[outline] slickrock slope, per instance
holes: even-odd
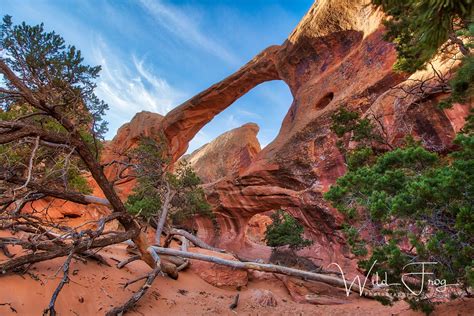
[[[434,104],[441,94],[429,94],[406,97],[401,90],[391,89],[396,85],[408,87],[417,82],[410,79],[430,78],[434,75],[428,71],[417,73],[408,78],[391,71],[396,55],[393,45],[383,40],[382,13],[374,10],[366,0],[317,1],[283,44],[267,48],[235,73],[179,106],[166,115],[162,123],[164,133],[169,141],[172,153],[176,159],[185,152],[189,142],[199,129],[238,98],[257,85],[266,81],[279,79],[287,83],[294,98],[276,139],[261,151],[250,165],[236,176],[228,176],[208,187],[209,199],[216,208],[221,226],[220,236],[213,236],[211,231],[200,232],[208,240],[252,257],[266,257],[269,252],[257,247],[245,238],[247,223],[253,215],[280,208],[286,209],[303,222],[315,244],[303,253],[322,266],[336,261],[344,268],[355,271],[355,265],[341,236],[337,233],[341,220],[340,215],[323,200],[322,195],[334,181],[346,171],[343,159],[335,144],[336,138],[329,128],[331,123],[330,116],[340,107],[377,117],[390,143],[396,143],[409,132],[422,141],[428,148],[441,151],[447,149],[455,133],[462,125],[467,106],[458,105],[448,111],[439,110]],[[446,73],[449,61],[434,63],[440,73]]]
[[[208,183],[213,182],[223,177],[227,176],[238,175],[238,173],[250,165],[254,158],[261,150],[259,142],[256,136],[259,130],[258,124],[248,123],[247,124],[229,131],[219,136],[209,143],[204,145],[190,154],[182,157],[187,160],[204,183]]]

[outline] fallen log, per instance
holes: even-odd
[[[227,266],[237,269],[254,270],[266,272],[282,274],[301,278],[308,280],[316,281],[328,284],[334,286],[346,289],[346,290],[351,287],[351,282],[347,282],[343,279],[337,277],[316,273],[295,269],[277,265],[252,262],[245,262],[229,260],[207,255],[196,253],[182,251],[174,249],[160,247],[154,246],[150,246],[156,253],[175,256],[179,256],[185,258],[199,260]],[[351,289],[360,293],[360,288],[354,281]]]
[[[168,233],[170,235],[176,235],[185,237],[187,239],[195,245],[200,248],[201,248],[212,251],[223,253],[227,252],[226,251],[222,249],[216,248],[212,246],[209,245],[197,237],[190,233],[184,230],[180,229],[170,229]]]
[[[139,232],[132,230],[93,239],[88,239],[81,241],[78,245],[70,244],[66,246],[54,248],[49,251],[31,253],[16,257],[5,262],[0,263],[0,275],[9,272],[26,264],[31,264],[52,259],[58,257],[62,257],[66,256],[74,249],[74,253],[80,253],[95,248],[102,248],[106,246],[119,243],[136,236]]]

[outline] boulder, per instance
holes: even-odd
[[[278,305],[277,300],[272,292],[268,290],[253,290],[251,294],[251,299],[254,304],[257,305],[264,307],[275,307]]]
[[[248,284],[248,274],[246,270],[239,270],[226,266],[204,261],[195,260],[191,260],[190,270],[198,275],[202,279],[213,286],[227,288],[239,288]],[[212,256],[228,260],[238,260],[230,254],[215,252],[199,248],[190,248],[189,251]]]

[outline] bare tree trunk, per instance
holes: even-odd
[[[231,267],[237,269],[254,270],[268,272],[282,274],[320,282],[334,286],[343,288],[347,288],[351,284],[346,284],[345,280],[335,277],[322,274],[305,271],[272,264],[266,264],[251,262],[244,262],[229,260],[211,256],[196,253],[186,252],[174,249],[153,246],[151,247],[156,253],[161,254],[172,255],[192,259],[210,262]],[[359,285],[353,284],[352,289],[355,291],[360,291]]]
[[[171,201],[175,194],[175,193],[171,188],[169,183],[165,180],[166,185],[166,189],[165,200],[163,204],[159,220],[157,224],[157,226],[155,236],[155,243],[158,245],[162,244],[161,243],[161,236],[168,214]]]
[[[170,235],[177,235],[185,237],[188,240],[198,247],[209,250],[222,253],[226,252],[225,250],[217,248],[214,247],[209,245],[197,237],[188,232],[184,230],[178,229],[171,229],[169,232]]]

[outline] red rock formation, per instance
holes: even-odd
[[[124,161],[125,156],[134,148],[138,145],[140,138],[145,137],[150,137],[159,140],[160,134],[160,125],[164,116],[159,114],[146,111],[143,111],[136,114],[129,123],[126,123],[119,128],[115,137],[110,141],[105,143],[101,159],[102,163],[109,163],[115,160],[120,161]],[[115,188],[122,199],[126,199],[131,192],[135,184],[135,181],[118,181]],[[113,164],[105,168],[106,177],[111,180],[115,179],[120,172],[122,166],[118,164]]]
[[[269,215],[263,214],[255,214],[249,221],[247,227],[246,234],[246,238],[251,242],[258,244],[265,245],[265,233],[268,225],[272,224],[272,220]]]
[[[330,130],[331,116],[338,108],[343,107],[368,115],[374,114],[380,121],[390,142],[397,143],[405,134],[410,133],[423,140],[427,147],[434,150],[444,150],[449,147],[455,132],[462,126],[467,107],[458,106],[448,111],[439,110],[433,103],[440,94],[427,97],[406,97],[391,88],[397,84],[407,87],[415,82],[391,71],[396,55],[393,45],[383,40],[382,13],[373,9],[367,0],[326,0],[315,3],[283,45],[269,47],[236,72],[173,110],[163,120],[163,131],[170,143],[173,156],[177,158],[185,152],[188,143],[201,127],[253,87],[265,81],[280,79],[287,83],[294,98],[276,139],[261,151],[250,165],[236,176],[229,176],[207,187],[209,198],[218,213],[221,230],[217,237],[209,231],[200,234],[209,240],[248,256],[265,257],[270,253],[267,248],[258,248],[244,237],[248,222],[253,215],[283,207],[304,223],[315,244],[302,252],[322,266],[336,261],[345,269],[355,270],[355,265],[343,239],[338,232],[342,217],[323,200],[322,195],[335,180],[345,172],[343,157],[335,145],[336,137]],[[433,74],[427,71],[413,74],[409,79],[427,78]],[[446,73],[449,65],[437,62],[438,72]]]
[[[203,261],[191,260],[190,270],[197,274],[201,278],[208,283],[217,287],[238,288],[247,285],[248,281],[248,272],[245,270],[238,270],[230,267]],[[199,248],[191,248],[189,251],[217,257],[228,260],[238,260],[231,255],[224,253],[219,253]]]
[[[221,135],[209,143],[204,145],[190,154],[182,157],[187,160],[204,183],[208,183],[213,182],[223,177],[228,176],[236,175],[250,165],[251,162],[261,149],[257,137],[256,137],[259,130],[258,124],[248,123],[238,128],[236,128]]]
[[[219,234],[215,234],[209,223],[202,221],[198,223],[200,237],[249,257],[266,258],[270,253],[269,248],[249,241],[246,235],[248,223],[253,215],[281,208],[290,212],[306,226],[308,236],[314,240],[314,245],[300,253],[311,258],[318,264],[324,266],[332,262],[338,262],[345,271],[355,271],[355,264],[339,231],[342,217],[323,200],[322,195],[345,171],[344,159],[336,146],[336,137],[330,130],[331,116],[338,108],[344,107],[379,119],[389,141],[395,144],[410,132],[432,150],[444,151],[448,148],[455,133],[461,126],[468,107],[459,105],[450,110],[440,110],[434,105],[442,94],[406,97],[402,90],[393,90],[392,86],[407,87],[417,83],[411,79],[425,79],[433,76],[432,71],[417,72],[408,78],[391,71],[396,57],[393,45],[383,40],[382,14],[368,5],[369,0],[321,0],[314,4],[283,45],[268,47],[235,73],[177,107],[164,117],[150,113],[139,113],[131,122],[120,129],[117,137],[106,146],[104,161],[116,158],[135,145],[140,135],[153,136],[163,134],[169,142],[171,154],[176,160],[186,151],[189,142],[206,123],[255,86],[266,81],[279,79],[287,83],[294,98],[276,139],[256,155],[246,168],[239,167],[238,173],[224,177],[206,187],[210,201],[215,207],[220,225]],[[441,74],[449,71],[449,61],[439,59],[434,65]],[[128,182],[122,189],[122,198],[128,194],[132,186]],[[110,168],[107,175],[112,178],[117,169]],[[203,172],[212,166],[208,160],[203,168]],[[209,179],[220,176],[208,171]]]

